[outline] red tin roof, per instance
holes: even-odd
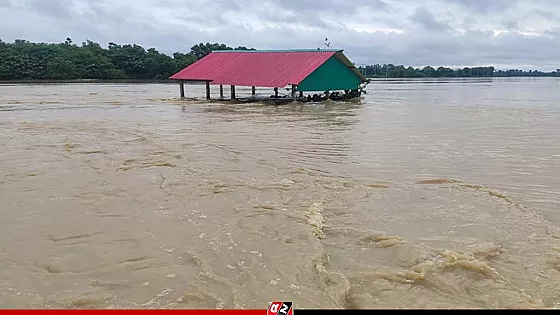
[[[231,51],[215,51],[170,77],[169,79],[197,81],[208,81],[212,84],[216,84],[243,86],[274,87],[283,88],[292,84],[298,84],[302,81],[326,61],[334,55],[343,51],[339,50],[311,50],[289,51]]]

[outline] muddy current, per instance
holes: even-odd
[[[297,308],[560,308],[560,93],[560,79],[491,79],[485,80],[415,81],[376,81],[368,86],[369,93],[359,102],[271,106],[259,103],[237,104],[177,99],[177,84],[135,84],[1,85],[0,93],[0,308],[265,308],[273,300],[293,301]],[[187,96],[204,96],[201,86],[186,86]],[[237,95],[250,94],[250,90],[238,90]],[[265,96],[271,91],[257,90]]]

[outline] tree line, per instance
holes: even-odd
[[[88,40],[78,45],[72,42],[71,38],[67,38],[64,43],[34,43],[24,40],[16,40],[12,43],[7,43],[0,40],[0,80],[65,80],[88,79],[108,80],[121,79],[146,80],[163,80],[208,54],[213,50],[253,50],[255,49],[241,46],[233,48],[224,44],[212,43],[200,43],[192,46],[190,51],[185,53],[177,52],[170,56],[160,52],[153,48],[146,49],[140,45],[132,44],[121,45],[111,42],[106,49],[98,43]]]
[[[20,39],[16,40],[12,43],[7,43],[0,40],[0,80],[8,81],[13,80],[69,80],[86,79],[109,80],[127,79],[140,80],[166,80],[170,76],[207,55],[214,50],[256,50],[252,48],[241,46],[233,48],[221,43],[200,43],[192,46],[189,52],[175,52],[170,56],[160,52],[153,48],[146,49],[140,45],[132,44],[126,44],[122,45],[110,42],[106,48],[95,42],[87,40],[79,45],[73,42],[71,38],[67,38],[63,43],[35,43]],[[515,69],[507,70],[497,70],[493,67],[477,67],[458,69],[443,67],[436,68],[429,66],[421,68],[406,67],[402,65],[386,64],[382,65],[376,64],[358,68],[369,78],[411,78],[434,77],[472,77],[555,76],[560,77],[560,69],[553,72],[543,72],[535,70],[525,71]]]
[[[550,72],[544,72],[536,70],[523,71],[518,69],[500,70],[496,70],[493,66],[485,67],[465,67],[461,69],[454,69],[446,67],[441,67],[435,68],[431,66],[427,66],[422,68],[406,67],[402,65],[386,64],[382,65],[376,64],[358,68],[366,77],[371,78],[427,78],[450,77],[560,77],[560,69]]]

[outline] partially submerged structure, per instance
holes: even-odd
[[[201,82],[206,83],[206,99],[210,99],[210,85],[219,85],[220,91],[220,98],[223,99],[223,85],[229,85],[231,90],[231,100],[236,99],[235,90],[236,86],[252,87],[252,95],[255,96],[255,87],[264,87],[273,88],[275,94],[270,98],[278,98],[278,88],[287,88],[291,90],[291,101],[295,101],[299,91],[299,97],[303,99],[303,92],[325,92],[327,99],[332,91],[346,91],[346,95],[360,96],[359,87],[368,81],[364,75],[354,66],[341,50],[307,49],[309,50],[249,50],[243,51],[235,50],[215,51],[170,77],[173,80],[180,80],[180,97],[185,98],[184,81]]]

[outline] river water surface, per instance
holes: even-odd
[[[178,101],[178,85],[138,84],[0,85],[0,308],[265,308],[271,300],[293,301],[296,308],[560,308],[560,80],[547,78],[429,81],[376,81],[368,86],[369,92],[361,102],[271,106],[256,103],[235,105],[216,102]],[[205,95],[201,87],[187,86],[187,94]]]

